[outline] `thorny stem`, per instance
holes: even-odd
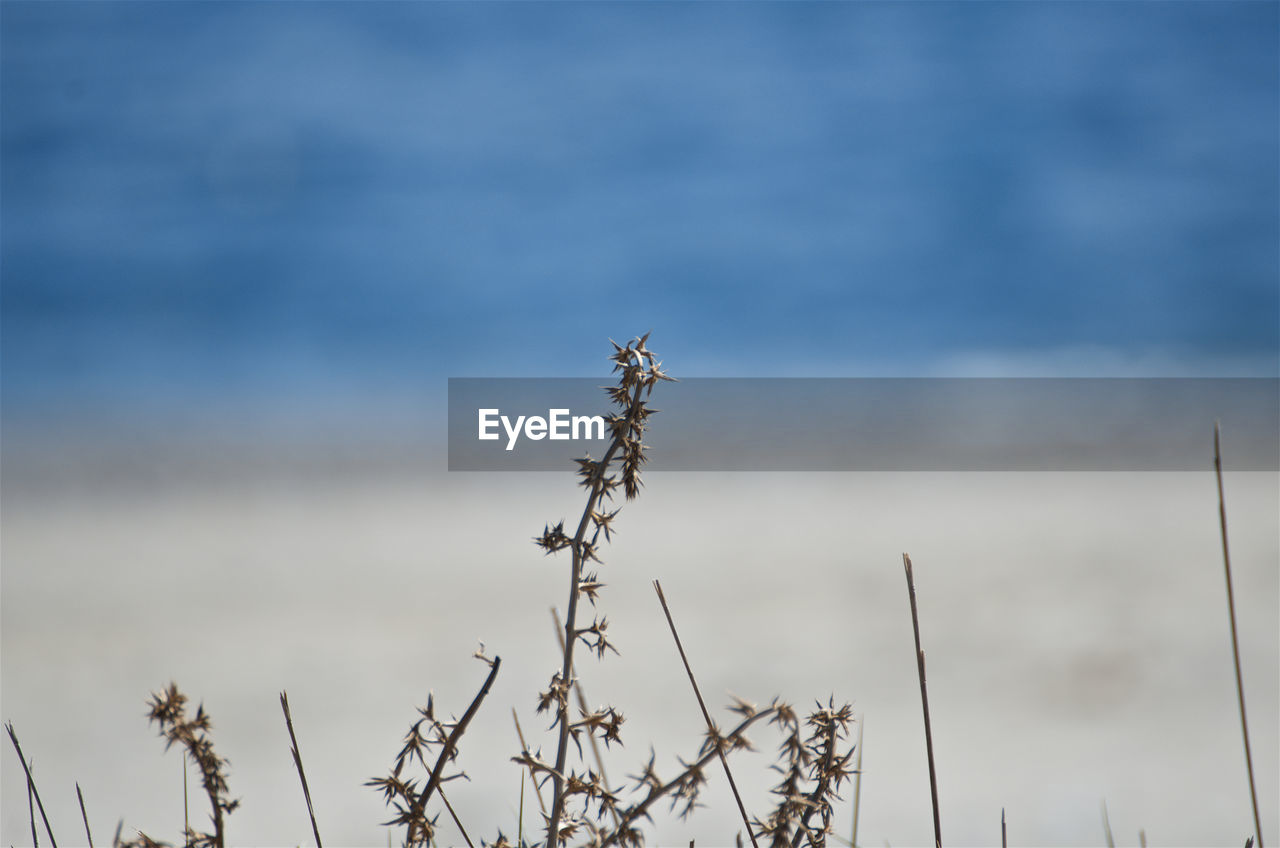
[[[658,800],[677,788],[688,773],[702,770],[716,756],[721,753],[721,746],[713,741],[709,750],[674,779],[657,789],[651,791],[648,797],[627,812],[616,829],[605,837],[602,848],[615,844],[626,834],[629,826],[642,818],[647,817],[648,809]],[[754,723],[777,712],[777,707],[772,706],[748,716],[724,738],[731,739],[739,737]]]
[[[603,758],[596,735],[589,732],[588,738],[602,783],[608,785],[608,779]],[[586,715],[589,711],[588,704],[583,688],[579,680],[573,680],[573,686],[581,714]],[[553,607],[551,611],[561,650],[565,647],[563,630],[557,610]],[[617,810],[610,806],[615,825],[619,822]]]
[[[572,560],[571,580],[564,631],[564,650],[561,677],[562,686],[569,686],[572,680],[574,646],[577,641],[576,620],[583,562],[582,547],[592,514],[603,493],[608,466],[623,443],[626,431],[616,432],[598,467],[587,502],[571,544]],[[564,804],[564,778],[570,729],[568,699],[563,697],[558,701],[559,719],[559,731],[556,763],[552,774],[553,786],[552,808],[548,826],[547,847],[554,848],[559,842],[559,826]],[[642,383],[637,381],[628,411],[634,410],[641,402]]]
[[[809,796],[807,808],[793,837],[792,844],[793,848],[798,848],[802,835],[809,834],[812,845],[813,839],[808,823],[812,815],[819,810],[821,802],[827,793],[833,771],[832,767],[836,756],[837,732],[837,725],[835,721],[831,721],[826,728],[825,749],[823,753],[823,760],[819,767],[817,784]]]
[[[433,769],[429,779],[421,794],[415,803],[407,841],[408,845],[414,843],[415,827],[432,794],[438,786],[445,766],[456,747],[457,741],[465,730],[489,691],[497,674],[501,661],[500,657],[495,656],[491,664],[491,670],[482,687],[467,710],[450,733]]]

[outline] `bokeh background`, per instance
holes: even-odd
[[[145,696],[173,679],[210,710],[241,808],[228,822],[237,845],[298,844],[310,838],[275,696],[288,687],[326,842],[383,845],[385,811],[363,781],[386,768],[429,688],[441,710],[462,713],[483,678],[475,643],[504,658],[502,676],[467,738],[455,803],[474,835],[514,834],[521,788],[510,708],[536,737],[535,696],[557,663],[548,607],[563,603],[565,563],[544,559],[528,540],[581,502],[569,474],[446,474],[444,426],[448,376],[605,376],[608,342],[647,331],[676,376],[1280,376],[1280,8],[1271,2],[878,4],[4,3],[0,5],[0,352],[3,429],[0,705],[25,746],[61,843],[78,839],[77,780],[100,845],[118,822],[173,841],[182,827],[181,764],[145,724]],[[929,844],[932,833],[901,551],[917,562],[947,842],[991,844],[1005,806],[1014,842],[1100,844],[1104,798],[1120,842],[1241,845],[1250,828],[1210,474],[659,474],[620,517],[602,605],[623,655],[581,667],[589,697],[627,713],[626,746],[609,759],[614,782],[639,770],[652,742],[667,770],[697,747],[700,721],[648,583],[661,577],[709,699],[850,699],[866,724],[860,843]],[[1275,471],[1227,475],[1245,666],[1265,834],[1279,834],[1280,501]],[[705,809],[687,822],[657,820],[654,841],[730,844],[739,825],[714,777]],[[29,844],[24,781],[10,750],[0,757],[0,843]],[[764,816],[771,777],[763,753],[739,766],[753,812]]]

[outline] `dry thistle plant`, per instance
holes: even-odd
[[[772,723],[782,727],[786,735],[779,749],[780,763],[773,767],[783,774],[783,780],[772,790],[779,798],[778,805],[767,820],[753,822],[757,835],[770,837],[773,848],[800,845],[802,838],[816,848],[823,846],[832,824],[832,802],[838,799],[837,789],[854,772],[851,763],[854,753],[852,746],[843,755],[838,752],[839,743],[846,738],[853,719],[851,706],[847,704],[837,708],[831,699],[825,709],[820,703],[804,723],[811,731],[804,737],[795,711],[784,705],[775,712]],[[811,824],[816,818],[819,828]]]
[[[587,501],[572,538],[565,533],[563,520],[553,527],[548,525],[534,542],[548,554],[570,548],[571,563],[562,666],[539,697],[538,712],[554,709],[553,728],[559,727],[555,765],[550,767],[526,749],[518,759],[527,766],[536,780],[549,776],[553,789],[551,810],[547,818],[548,846],[554,846],[584,825],[584,815],[566,815],[566,800],[579,796],[585,810],[594,802],[597,816],[616,813],[617,798],[594,772],[566,772],[569,741],[573,740],[581,758],[581,737],[583,733],[602,739],[606,745],[620,741],[619,732],[624,716],[611,707],[583,713],[578,722],[570,722],[568,693],[574,679],[574,650],[579,640],[601,658],[607,650],[617,651],[607,638],[607,617],[595,615],[590,625],[578,627],[579,599],[585,596],[594,608],[602,584],[596,572],[583,573],[588,562],[602,563],[598,555],[601,534],[606,542],[611,540],[611,524],[619,510],[606,511],[602,505],[621,484],[628,500],[637,497],[641,485],[640,470],[646,459],[642,440],[651,411],[646,402],[657,382],[673,380],[663,372],[655,353],[647,349],[648,332],[623,347],[614,342],[614,372],[620,374],[618,383],[605,391],[618,410],[607,418],[612,438],[602,458],[597,461],[588,456],[577,460],[580,484],[588,490]],[[616,460],[618,473],[610,473]]]
[[[150,710],[149,719],[159,725],[160,733],[166,740],[166,751],[177,742],[184,748],[186,756],[200,769],[203,786],[210,802],[214,830],[213,834],[196,831],[187,823],[184,836],[186,848],[225,848],[224,816],[233,812],[239,805],[239,800],[227,800],[228,789],[225,772],[228,762],[215,753],[209,733],[211,726],[210,718],[201,704],[193,718],[188,718],[186,712],[187,696],[180,691],[174,682],[161,693],[153,693],[149,702]],[[140,832],[136,840],[119,843],[120,848],[153,848],[165,845]]]
[[[643,835],[638,826],[660,799],[668,799],[670,810],[686,818],[698,805],[699,793],[707,781],[705,769],[712,760],[752,746],[744,733],[761,719],[795,715],[788,705],[776,701],[763,711],[740,699],[732,709],[743,718],[725,735],[711,722],[696,758],[681,762],[681,772],[665,781],[656,774],[653,753],[641,773],[632,778],[637,799],[627,805],[596,771],[567,769],[569,740],[582,760],[581,737],[619,744],[623,715],[611,706],[592,711],[581,709],[577,722],[569,719],[569,689],[575,684],[574,647],[579,640],[600,657],[615,647],[607,639],[607,618],[596,615],[587,626],[577,626],[580,597],[586,597],[594,609],[602,585],[596,572],[583,573],[589,562],[599,563],[600,537],[611,540],[611,523],[619,512],[601,506],[621,484],[628,500],[638,495],[645,448],[642,439],[651,411],[646,402],[657,382],[673,379],[664,373],[655,353],[646,348],[648,333],[623,347],[615,344],[611,358],[620,381],[605,391],[620,410],[608,418],[613,439],[601,460],[577,459],[580,484],[588,490],[587,501],[573,537],[566,534],[563,521],[547,527],[534,542],[549,554],[568,548],[571,554],[571,578],[563,644],[563,663],[538,699],[538,712],[553,711],[552,728],[558,729],[556,763],[548,764],[526,746],[517,759],[538,782],[550,781],[554,790],[550,812],[545,815],[547,848],[580,836],[587,846],[643,845]],[[768,832],[794,834],[795,845],[805,833],[813,845],[822,845],[821,833],[809,824],[816,815],[823,834],[828,830],[836,787],[849,775],[852,751],[838,756],[834,748],[853,718],[850,706],[816,712],[809,722],[815,728],[813,740],[802,745],[795,761],[814,785],[800,803],[803,808]],[[611,464],[616,462],[619,471],[611,474]],[[495,845],[509,844],[500,836]]]

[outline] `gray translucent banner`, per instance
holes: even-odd
[[[1280,471],[1280,379],[1262,378],[695,378],[657,385],[649,402],[657,410],[644,441],[650,446],[648,471],[1184,471],[1212,469],[1212,433],[1215,420],[1223,423],[1224,467],[1231,470]],[[602,457],[609,438],[596,438],[612,409],[603,391],[610,379],[451,378],[448,387],[448,454],[450,471],[571,471],[573,457]]]

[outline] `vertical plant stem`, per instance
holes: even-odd
[[[286,720],[287,728],[291,743],[291,752],[300,780],[317,848],[323,848],[315,816],[308,784],[300,755],[300,751],[294,729],[286,691],[282,691],[280,697],[281,706]]]
[[[31,796],[33,796],[50,842],[54,848],[58,847],[52,832],[28,763],[23,754],[14,729],[11,722],[6,724],[6,729],[13,745],[18,755],[25,774]],[[34,816],[32,817],[33,844],[35,841],[35,835]]]
[[[751,828],[749,819],[720,742],[720,736],[704,702],[680,640],[659,581],[655,579],[654,586],[659,599],[684,666],[705,720],[712,743],[715,747],[741,815],[745,827],[753,845],[758,847],[755,835]]]
[[[89,848],[93,848],[93,842],[81,789],[77,781],[76,786],[77,796],[84,826],[87,840]]]
[[[1006,824],[1005,809],[1002,807],[1001,820],[1001,844],[1002,848],[1007,848],[1007,835]]]
[[[563,686],[568,687],[573,679],[573,654],[578,637],[576,622],[583,563],[583,545],[592,514],[604,491],[604,483],[610,463],[622,444],[622,436],[616,433],[601,461],[571,545],[572,560],[570,588],[564,630],[564,644],[561,678]],[[563,814],[564,800],[564,778],[568,752],[570,726],[567,696],[559,703],[559,730],[555,768],[552,773],[553,789],[552,809],[548,824],[547,847],[554,848],[559,844],[559,823]],[[640,402],[642,385],[637,384],[631,403],[632,409]]]
[[[851,844],[852,848],[856,848],[860,803],[860,794],[862,774],[863,731],[865,723],[865,714],[858,721],[858,735],[856,745],[857,750],[854,777],[853,806],[853,818]]]
[[[908,555],[904,553],[903,558],[909,592],[910,605],[921,692],[932,805],[935,840],[935,848],[941,848],[940,821],[935,762],[926,684],[925,655],[921,645],[916,596],[912,564]]]
[[[589,733],[588,738],[602,783],[607,787],[608,781],[602,754],[596,736]],[[580,710],[583,714],[589,713],[589,709],[583,688],[579,680],[574,679],[573,687]],[[554,626],[561,650],[564,651],[564,631],[556,609],[552,606],[551,613],[553,618]],[[610,810],[616,827],[620,821],[617,809],[611,806]]]
[[[1214,436],[1214,458],[1219,506],[1219,514],[1232,647],[1240,716],[1251,801],[1258,847],[1263,848],[1263,843],[1247,721],[1234,599],[1230,560],[1220,444],[1220,423],[1215,421]]]
[[[192,833],[189,822],[188,774],[187,769],[186,757],[182,756],[181,761],[183,784],[184,842],[184,848],[190,848],[193,842]]]
[[[512,714],[515,727],[522,751],[527,751],[528,747],[515,709],[513,706]],[[534,786],[536,795],[540,808],[541,812],[545,815],[547,811],[542,796],[540,787],[537,781],[533,777],[532,772],[529,772],[529,776]],[[523,805],[523,781],[522,783],[522,807]]]
[[[1108,848],[1115,848],[1114,838],[1110,824],[1108,811],[1106,803],[1104,798],[1101,808],[1105,840]]]

